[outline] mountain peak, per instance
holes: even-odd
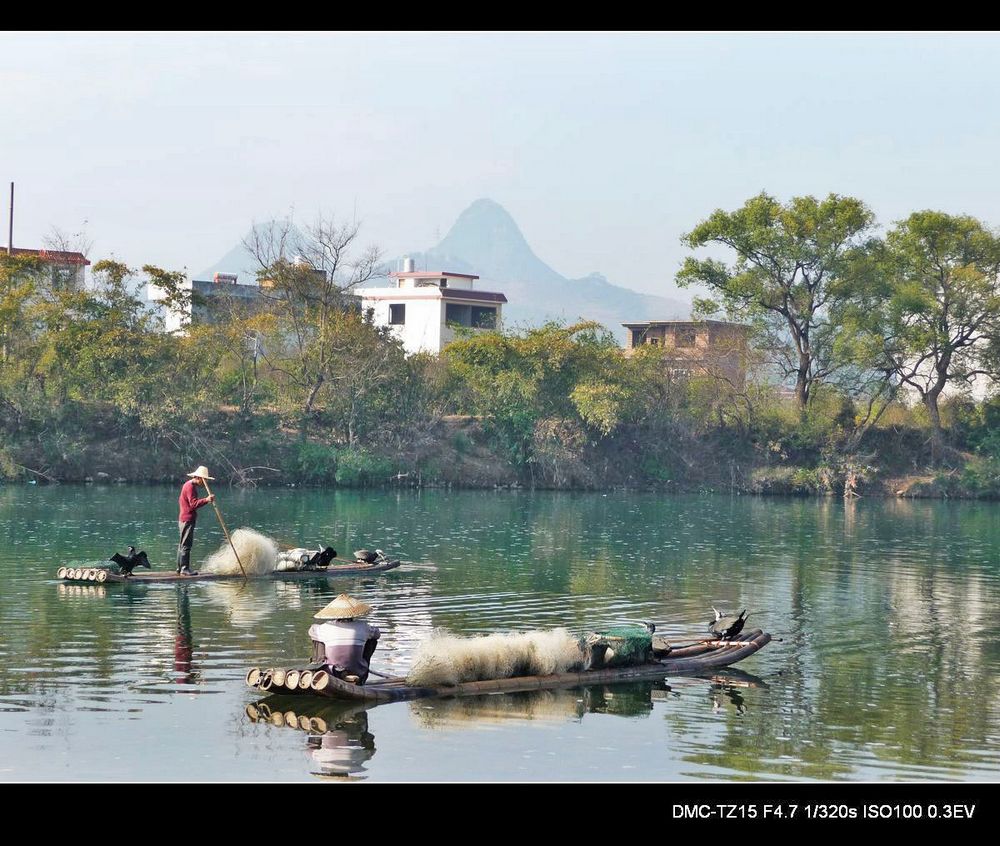
[[[531,253],[530,247],[513,218],[502,205],[488,198],[481,198],[469,205],[460,215],[440,246],[444,247],[448,242],[464,242],[470,239],[477,240],[487,237],[495,241],[502,240],[508,249],[515,248]]]
[[[519,278],[536,278],[558,280],[562,278],[535,255],[512,216],[499,203],[487,198],[481,198],[469,205],[460,215],[445,237],[429,254],[446,263],[462,262],[476,266],[480,274],[501,281]]]

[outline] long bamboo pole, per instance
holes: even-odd
[[[212,504],[221,527],[233,551],[242,573],[245,580],[248,580],[248,578],[237,551],[233,543],[218,506],[213,498]],[[207,494],[212,497],[212,493],[209,487],[207,479],[203,479]]]

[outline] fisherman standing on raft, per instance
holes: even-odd
[[[323,663],[328,673],[351,683],[363,685],[369,674],[369,662],[375,650],[380,633],[379,629],[358,618],[365,616],[371,609],[370,605],[350,597],[346,594],[341,594],[313,617],[321,623],[312,625],[308,630],[314,645],[314,661]]]
[[[198,575],[190,570],[190,558],[197,517],[197,510],[215,500],[214,493],[204,498],[197,498],[197,488],[204,485],[206,479],[214,481],[203,464],[187,476],[191,477],[182,487],[179,498],[179,517],[178,524],[180,536],[177,557],[177,573],[181,575]]]

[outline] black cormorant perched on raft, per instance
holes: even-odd
[[[137,566],[144,567],[151,570],[147,555],[144,550],[137,553],[134,546],[129,546],[127,550],[128,554],[124,557],[119,553],[114,553],[109,560],[117,564],[121,575],[125,578],[132,576],[132,570]]]
[[[369,564],[384,560],[386,556],[381,549],[377,549],[373,552],[367,549],[362,549],[354,551],[355,559]]]
[[[742,631],[748,615],[746,608],[738,615],[725,615],[713,606],[715,617],[713,621],[710,621],[709,627],[710,631],[720,639],[726,640],[730,640]]]

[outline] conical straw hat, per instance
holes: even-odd
[[[366,615],[371,609],[371,605],[352,598],[346,594],[342,594],[314,615],[314,619],[324,620],[331,619],[352,619]]]
[[[212,480],[216,480],[209,475],[207,468],[203,464],[194,471],[186,475],[190,477],[199,477],[205,479]]]

